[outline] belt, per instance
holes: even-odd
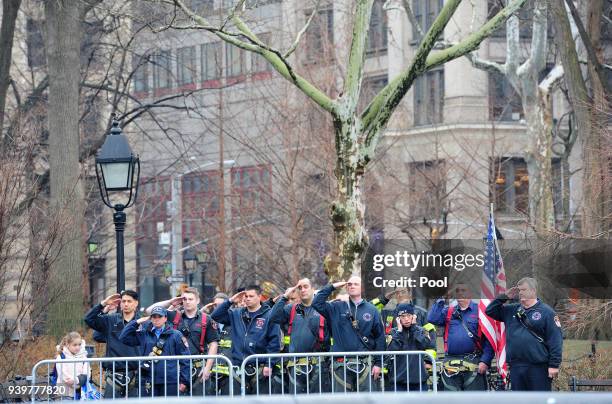
[[[443,362],[443,367],[445,372],[449,375],[453,375],[462,372],[466,371],[473,372],[477,371],[478,365],[467,361],[462,359],[452,359]]]
[[[286,367],[301,366],[311,365],[315,365],[319,363],[319,362],[318,358],[301,358],[296,361],[291,360],[286,362]]]
[[[215,373],[224,375],[229,376],[229,366],[225,365],[216,365],[211,369],[211,373]]]

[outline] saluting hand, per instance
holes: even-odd
[[[339,281],[341,282],[337,282],[333,283],[333,285],[334,289],[338,289],[343,287],[348,283],[345,281]]]
[[[237,293],[230,298],[230,302],[232,303],[236,303],[243,299],[243,298],[245,295],[245,291],[242,291]]]
[[[286,298],[289,298],[293,292],[297,289],[297,285],[287,288],[283,296]]]
[[[398,332],[402,332],[403,331],[403,327],[402,327],[400,318],[398,316],[396,319],[397,328]]]
[[[200,312],[204,312],[208,313],[216,307],[215,303],[213,302],[211,302],[205,305],[204,305],[200,311]]]
[[[118,292],[107,297],[101,302],[102,306],[113,305],[115,306],[121,303],[121,296]]]
[[[149,320],[150,316],[145,316],[147,317],[141,317],[138,319],[137,320],[137,324],[141,324]]]
[[[506,295],[507,295],[509,299],[516,299],[518,296],[519,291],[518,287],[515,286],[507,290]]]

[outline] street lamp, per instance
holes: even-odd
[[[134,204],[137,196],[139,182],[140,168],[139,158],[132,152],[127,139],[123,133],[113,113],[111,130],[95,159],[96,167],[96,174],[102,200],[109,207],[114,209],[113,220],[115,226],[117,251],[117,290],[120,294],[125,288],[124,238],[123,234],[126,222],[126,215],[124,210]],[[127,201],[123,197],[118,204],[116,196],[128,191]]]
[[[184,250],[182,247],[183,240],[182,235],[182,177],[196,171],[202,170],[207,167],[215,165],[232,166],[235,164],[235,160],[224,160],[221,162],[217,161],[205,163],[194,168],[191,168],[179,174],[173,176],[172,181],[171,203],[172,209],[172,253],[171,264],[172,268],[171,285],[171,295],[175,296],[181,282],[185,279],[184,272],[179,267],[183,260],[182,255]],[[222,194],[220,198],[224,197]]]

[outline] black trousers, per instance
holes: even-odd
[[[551,391],[552,387],[552,380],[548,376],[548,365],[534,365],[522,364],[520,365],[511,365],[511,370],[510,374],[511,380],[511,391]]]
[[[445,391],[487,391],[487,385],[486,376],[483,374],[479,374],[476,372],[463,371],[451,376],[447,376],[442,371],[442,379]]]

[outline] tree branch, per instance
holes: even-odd
[[[587,56],[595,71],[601,83],[608,94],[612,91],[602,67],[602,65],[597,57],[595,50],[588,34],[580,18],[578,11],[572,1],[568,0],[564,0],[569,9],[581,39],[587,51]]]
[[[287,60],[283,58],[280,52],[262,43],[257,37],[239,17],[235,15],[233,21],[240,33],[246,37],[250,42],[243,41],[237,38],[237,35],[228,33],[207,23],[205,19],[192,11],[184,4],[182,0],[173,0],[182,10],[189,17],[203,29],[216,35],[222,40],[245,50],[256,53],[264,57],[280,75],[293,84],[322,108],[327,111],[334,114],[336,113],[336,103],[312,84],[302,77],[295,73]]]
[[[472,64],[475,68],[493,73],[498,73],[504,75],[506,74],[506,70],[505,65],[495,62],[483,59],[482,59],[472,52],[465,55],[467,59],[469,59]]]
[[[417,51],[414,61],[410,67],[390,83],[375,97],[362,114],[362,121],[365,138],[361,152],[363,158],[367,160],[375,147],[382,128],[386,125],[392,113],[412,84],[417,75],[449,61],[465,55],[478,48],[481,42],[500,27],[511,15],[524,5],[527,0],[514,0],[477,31],[473,33],[457,44],[434,54],[429,54],[437,38],[444,29],[460,2],[454,1],[447,1]]]
[[[342,105],[342,113],[346,116],[353,116],[356,110],[362,83],[366,44],[368,34],[370,17],[374,0],[359,0],[356,5],[355,18],[353,26],[353,31],[347,71]]]
[[[312,21],[318,12],[318,8],[321,0],[317,0],[317,2],[312,12],[303,28],[299,31],[293,43],[285,53],[284,52],[283,58],[288,58],[295,50],[300,42],[302,37],[309,27]]]

